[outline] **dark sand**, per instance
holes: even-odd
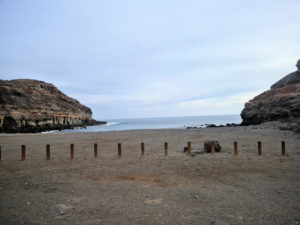
[[[183,130],[143,130],[114,132],[84,133],[13,134],[0,134],[0,144],[2,148],[2,160],[0,164],[0,224],[167,224],[269,224],[300,224],[300,135],[273,129],[262,129],[255,127],[239,127],[235,128],[214,128]],[[187,142],[191,140],[193,149],[202,149],[204,140],[215,139],[219,141],[223,148],[221,153],[217,153],[214,157],[210,154],[205,154],[194,157],[189,157],[181,151]],[[51,144],[51,161],[45,161],[46,144]],[[123,154],[122,159],[117,158],[117,142],[122,142]],[[26,145],[27,161],[20,161],[22,144]],[[233,156],[233,141],[239,141],[239,156]],[[93,145],[97,141],[99,152],[99,159],[93,159]],[[288,156],[281,156],[281,140],[286,141],[286,149]],[[257,141],[262,141],[263,156],[257,156]],[[70,143],[75,144],[75,160],[70,160]],[[145,157],[140,157],[140,142],[145,142]],[[169,155],[164,157],[164,142],[169,142]]]

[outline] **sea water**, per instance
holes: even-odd
[[[126,130],[147,129],[184,129],[188,127],[205,127],[209,124],[221,125],[225,125],[228,123],[235,123],[239,124],[241,121],[240,115],[219,115],[217,116],[199,116],[177,117],[148,118],[126,119],[113,119],[107,120],[107,125],[100,125],[88,126],[84,128],[78,128],[62,130],[61,132],[83,132],[116,131]]]

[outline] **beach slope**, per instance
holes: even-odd
[[[2,151],[2,159],[0,163],[0,220],[2,224],[205,224],[300,224],[300,135],[291,132],[255,126],[248,127],[229,127],[225,128],[146,130],[88,133],[9,134],[0,134],[0,140]],[[223,149],[214,156],[210,154],[201,154],[191,158],[182,152],[188,141],[192,143],[192,150],[202,149],[204,141],[213,139],[218,140]],[[51,145],[51,160],[46,160],[46,143]],[[26,145],[26,161],[21,161],[21,145]],[[286,156],[281,156],[281,140],[286,142]],[[233,141],[238,141],[238,156],[233,155]],[[257,141],[262,141],[262,157],[257,154]],[[117,157],[117,143],[122,143],[122,158]],[[74,143],[74,160],[70,159],[70,143]],[[99,157],[94,159],[94,143],[98,144]],[[145,143],[145,155],[141,157],[141,142]],[[164,142],[168,142],[168,156],[164,155]]]

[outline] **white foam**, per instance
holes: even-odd
[[[48,131],[44,131],[40,133],[46,133],[44,134],[49,133],[53,133],[59,131],[57,130],[52,130]]]
[[[119,122],[109,122],[104,126],[113,126],[119,124]]]

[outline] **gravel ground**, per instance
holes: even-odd
[[[154,224],[199,224],[203,225],[250,224],[283,225],[300,224],[300,134],[268,128],[254,127],[231,127],[225,128],[146,130],[87,133],[10,134],[0,134],[0,143],[2,150],[2,159],[0,163],[0,224]],[[219,140],[223,150],[213,156],[209,154],[202,154],[192,158],[182,152],[188,141],[192,141],[192,149],[197,150],[203,149],[204,140]],[[233,154],[233,141],[238,141],[239,151],[238,157]],[[51,145],[51,160],[46,160],[46,143]],[[21,161],[21,145],[26,145],[26,161]],[[70,159],[70,143],[75,145],[75,160]],[[257,156],[257,141],[262,141],[262,156]],[[287,156],[281,156],[281,141],[285,141]],[[117,158],[117,145],[122,142],[122,158]],[[140,156],[140,142],[145,142],[145,157]],[[98,143],[99,157],[93,158],[94,143]],[[168,156],[164,156],[164,142],[168,142]]]

